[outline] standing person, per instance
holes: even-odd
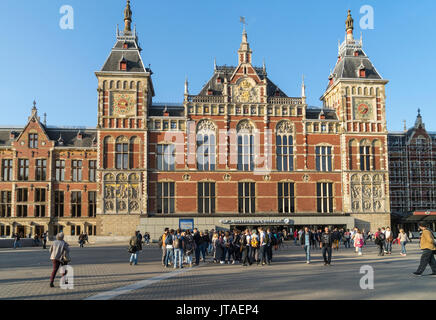
[[[235,229],[234,228],[233,240],[232,238],[233,256],[233,263],[231,264],[239,263],[241,259],[241,253],[240,240],[241,238],[239,230]]]
[[[22,247],[21,242],[21,237],[19,233],[18,232],[13,235],[14,240],[14,244],[13,245],[15,250],[17,247],[17,246],[21,248]]]
[[[165,239],[166,252],[164,265],[167,269],[169,267],[170,261],[171,261],[174,260],[174,255],[173,247],[174,239],[174,231],[175,230],[171,229]],[[174,261],[173,261],[173,265],[174,263]]]
[[[375,235],[375,244],[379,247],[379,251],[378,256],[384,256],[385,239],[385,235],[380,228],[379,228]]]
[[[53,270],[50,279],[50,287],[54,288],[54,281],[56,274],[58,270],[61,265],[66,265],[70,261],[69,254],[69,245],[64,240],[64,233],[59,233],[56,237],[56,241],[52,244],[49,251],[50,253],[50,259],[53,265]],[[61,275],[62,277],[66,275],[66,271],[65,273]]]
[[[141,233],[139,232],[141,231],[137,231],[136,233],[138,238],[139,248],[138,246],[139,250],[140,252],[142,249],[142,241],[143,237]]]
[[[186,261],[189,266],[192,267],[192,257],[194,250],[194,248],[195,244],[192,236],[189,230],[186,232],[185,239],[185,251]]]
[[[263,266],[266,264],[267,258],[267,246],[269,241],[267,233],[263,230],[263,227],[260,227],[259,230],[259,237],[260,241],[259,246],[259,259],[261,263],[262,267]]]
[[[423,231],[420,240],[420,246],[422,253],[420,264],[416,272],[412,273],[420,277],[428,265],[430,265],[432,271],[431,275],[436,276],[436,261],[434,255],[434,253],[436,250],[435,240],[432,232],[428,228],[426,224],[420,222],[419,229]]]
[[[356,232],[356,228],[353,228],[350,232],[350,245],[354,247],[354,236]]]
[[[134,236],[132,236],[129,242],[129,248],[128,252],[131,253],[130,261],[130,265],[135,264],[133,265],[137,265],[138,261],[139,242],[138,239],[138,231],[136,231]]]
[[[200,234],[197,228],[194,228],[194,232],[193,237],[195,244],[195,265],[197,265],[198,267],[200,260],[200,253],[201,249],[200,244],[202,241]]]
[[[322,249],[322,253],[325,264],[324,265],[326,266],[331,264],[332,252],[332,247],[333,241],[332,234],[327,226],[325,228],[324,232],[321,236],[321,241],[320,248]]]
[[[405,233],[404,229],[400,229],[399,235],[398,235],[397,239],[399,243],[401,246],[401,254],[402,256],[406,256],[407,255],[406,246],[407,243],[411,241],[410,240],[407,234],[408,233]]]
[[[150,235],[148,232],[144,234],[144,240],[146,245],[148,246],[150,241]]]
[[[252,230],[251,239],[251,257],[252,261],[257,263],[258,266],[259,264],[259,237],[257,234],[257,230],[253,229],[255,230]]]
[[[394,237],[393,236],[393,232],[392,232],[390,227],[387,227],[385,233],[385,239],[386,237],[385,244],[385,251],[387,254],[391,254],[392,252],[392,245]]]
[[[159,241],[159,246],[161,247],[162,253],[162,265],[165,266],[166,248],[166,243],[165,245],[166,238],[169,234],[169,228],[165,228],[164,231],[163,235],[160,236]]]
[[[208,231],[205,231],[202,235],[202,239],[203,241],[201,249],[201,253],[203,258],[203,260],[201,261],[206,262],[207,251],[209,246],[209,240],[210,242],[209,235]]]
[[[305,251],[306,255],[306,263],[309,264],[310,264],[310,253],[311,245],[313,241],[312,233],[309,229],[308,227],[305,227],[303,232],[301,236],[300,237],[300,243],[302,247]]]
[[[334,228],[334,230],[332,234],[333,242],[333,248],[337,250],[337,251],[339,250],[340,234],[340,233],[337,228]]]
[[[295,228],[294,234],[293,232],[294,241],[294,245],[297,245],[298,232]]]
[[[273,252],[272,248],[277,244],[278,240],[277,241],[276,231],[273,232],[272,233],[270,228],[267,228],[268,243],[267,244],[267,264],[270,265],[272,261],[273,253]]]
[[[252,263],[249,256],[250,252],[250,233],[248,229],[246,229],[244,235],[242,235],[241,240],[242,260],[242,266],[247,266],[247,262],[251,267]]]
[[[181,230],[179,229],[178,229],[174,237],[173,248],[174,246],[174,269],[176,269],[178,265],[180,267],[178,268],[183,268],[183,238],[181,234]]]
[[[43,245],[43,249],[46,249],[47,240],[48,236],[47,232],[44,232],[42,236]]]
[[[364,234],[359,230],[361,229],[357,229],[357,230],[354,236],[354,243],[356,251],[357,254],[358,252],[358,255],[362,255],[362,249],[364,245],[365,241],[364,240]]]
[[[344,238],[344,244],[345,248],[350,248],[350,240],[351,238],[350,231],[348,228],[344,233],[343,240]]]

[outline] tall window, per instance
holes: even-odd
[[[287,183],[278,183],[278,207],[279,213],[294,213],[295,211],[295,202],[294,187],[294,183],[290,182],[285,182]]]
[[[90,217],[94,217],[96,216],[97,198],[97,194],[95,191],[91,191],[89,192],[88,193],[88,216]]]
[[[13,160],[9,159],[4,159],[6,160],[2,160],[2,180],[5,181],[12,181],[13,174],[13,170],[12,163]]]
[[[255,213],[255,183],[249,182],[245,182],[243,183],[238,183],[238,203],[239,213]]]
[[[55,217],[63,217],[64,215],[64,191],[55,191],[54,196],[55,199],[54,212]]]
[[[237,128],[238,134],[237,133],[238,147],[238,162],[237,166],[238,170],[245,171],[250,171],[254,170],[254,137],[253,133],[254,127],[249,121],[245,120],[240,122]]]
[[[27,159],[19,159],[18,162],[18,180],[21,181],[27,181],[29,178],[29,160]]]
[[[71,192],[71,216],[74,217],[81,217],[81,203],[82,201],[81,196],[81,192],[79,191],[75,191]]]
[[[201,213],[215,213],[215,183],[209,182],[201,182],[203,183],[198,183],[198,212]]]
[[[216,137],[215,133],[216,131],[216,127],[214,123],[208,120],[203,120],[198,123],[197,129],[197,137],[196,135],[197,143],[197,166],[198,170],[203,171],[214,171],[216,167]]]
[[[45,201],[46,203],[46,189],[40,188],[36,188],[34,192],[35,192],[35,217],[45,217],[46,206]]]
[[[34,149],[38,148],[38,134],[29,134],[29,148]]]
[[[175,183],[173,182],[165,182],[163,183],[157,183],[157,213],[161,213],[166,214],[171,213],[175,213]]]
[[[56,160],[55,165],[55,177],[56,181],[64,181],[65,179],[65,160]]]
[[[324,146],[318,146],[314,149],[316,149],[316,170],[319,171],[332,171],[332,147]]]
[[[129,146],[128,142],[117,142],[116,145],[116,151],[115,155],[116,163],[116,168],[119,169],[128,169],[129,167]]]
[[[157,169],[160,171],[174,171],[175,169],[175,146],[173,145],[162,145],[162,144],[157,146]]]
[[[82,161],[80,160],[73,160],[72,163],[72,181],[78,182],[82,181]]]
[[[371,170],[370,165],[371,153],[370,155],[371,149],[371,147],[369,146],[360,146],[360,170],[363,171],[369,171]]]
[[[28,189],[24,188],[19,188],[21,189],[17,189],[17,217],[27,217],[27,211],[28,193]]]
[[[276,135],[276,153],[277,171],[293,171],[293,137],[289,135]]]
[[[333,183],[317,183],[317,209],[318,213],[332,213],[333,211]]]
[[[89,181],[91,182],[95,182],[96,180],[96,161],[94,160],[90,160],[89,163]]]
[[[44,159],[37,159],[36,162],[35,173],[35,177],[36,181],[42,181],[46,180],[46,160]]]
[[[10,191],[1,191],[0,194],[0,217],[11,217],[12,200],[12,192]]]

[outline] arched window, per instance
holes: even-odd
[[[104,169],[113,168],[113,161],[114,141],[112,137],[109,136],[104,138],[103,143],[103,167]]]
[[[289,121],[282,121],[277,125],[276,134],[276,166],[278,171],[294,171],[293,158],[293,137],[292,135],[293,131],[293,127]]]
[[[203,120],[198,123],[197,129],[197,134],[196,138],[197,142],[197,166],[198,170],[203,171],[214,171],[216,167],[216,128],[215,124],[211,121],[207,120]]]
[[[141,167],[140,162],[140,148],[141,142],[139,138],[137,137],[133,137],[130,139],[129,150],[129,168],[132,169],[140,168]]]
[[[254,170],[254,127],[252,123],[247,120],[243,120],[238,124],[237,129],[238,153],[238,162],[237,169],[243,171],[250,171]]]
[[[362,140],[360,144],[360,170],[363,171],[370,171],[371,169],[371,146],[367,140]]]
[[[127,138],[123,137],[119,137],[116,142],[115,151],[115,163],[116,169],[128,169],[129,167],[129,141]]]

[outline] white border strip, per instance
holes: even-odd
[[[85,300],[109,300],[121,295],[123,295],[136,290],[144,288],[153,284],[176,276],[189,271],[193,268],[185,268],[178,271],[171,272],[166,274],[149,279],[137,282],[133,284],[123,287],[118,288],[110,291],[105,292],[83,299]]]

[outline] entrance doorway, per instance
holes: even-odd
[[[44,232],[44,226],[35,226],[35,235],[38,235],[36,236],[41,237]]]
[[[25,231],[25,227],[23,226],[17,226],[17,232],[20,236],[21,237],[23,238],[26,237]]]

